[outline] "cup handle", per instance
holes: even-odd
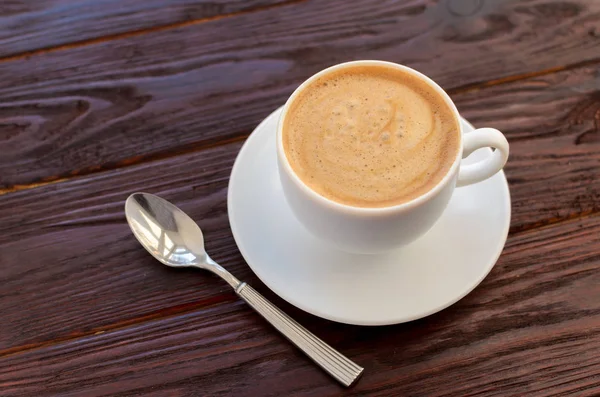
[[[476,150],[485,147],[491,147],[495,149],[491,157],[471,165],[461,165],[458,176],[457,187],[465,186],[482,181],[492,176],[501,170],[507,161],[509,153],[509,145],[504,135],[498,130],[491,128],[481,128],[463,135],[463,159],[467,157]]]

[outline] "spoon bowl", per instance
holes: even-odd
[[[204,249],[203,233],[196,223],[178,208],[169,202],[154,196],[142,193],[134,193],[126,201],[125,207],[126,217],[133,234],[146,250],[162,263],[172,267],[196,267],[206,262],[207,255]]]
[[[147,251],[163,264],[172,267],[195,267],[208,270],[218,275],[230,284],[235,289],[240,288],[240,281],[211,259],[205,251],[203,234],[200,228],[187,214],[171,203],[157,196],[146,193],[133,193],[125,202],[125,212],[128,223],[135,237]]]

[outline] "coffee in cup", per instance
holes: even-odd
[[[303,182],[320,195],[342,204],[359,207],[384,207],[402,204],[420,196],[437,185],[448,172],[458,154],[460,142],[460,125],[452,109],[445,100],[429,83],[403,70],[380,64],[351,66],[322,75],[303,88],[290,107],[283,125],[283,142],[285,153],[294,171]]]

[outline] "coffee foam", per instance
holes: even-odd
[[[291,105],[283,124],[283,142],[286,155],[293,169],[303,182],[322,196],[343,204],[361,207],[382,207],[400,204],[411,200],[430,190],[446,175],[457,154],[460,141],[458,122],[449,106],[440,95],[424,81],[405,72],[382,66],[356,66],[329,73],[312,82],[300,92]]]

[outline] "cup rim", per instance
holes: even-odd
[[[455,105],[447,93],[436,83],[432,79],[412,68],[392,62],[377,60],[356,60],[333,65],[313,75],[296,88],[284,105],[277,126],[277,155],[279,163],[295,185],[311,198],[332,209],[362,215],[387,214],[394,212],[402,212],[418,206],[428,201],[437,195],[454,177],[457,173],[463,151],[463,144],[462,127],[460,123],[460,115]],[[427,83],[441,96],[453,112],[459,131],[459,146],[455,159],[445,175],[436,185],[421,195],[409,201],[390,206],[380,207],[359,207],[337,202],[321,195],[305,184],[293,169],[288,159],[283,146],[283,122],[291,105],[300,93],[315,80],[331,72],[350,67],[359,66],[373,66],[375,65],[396,68],[413,75]]]

